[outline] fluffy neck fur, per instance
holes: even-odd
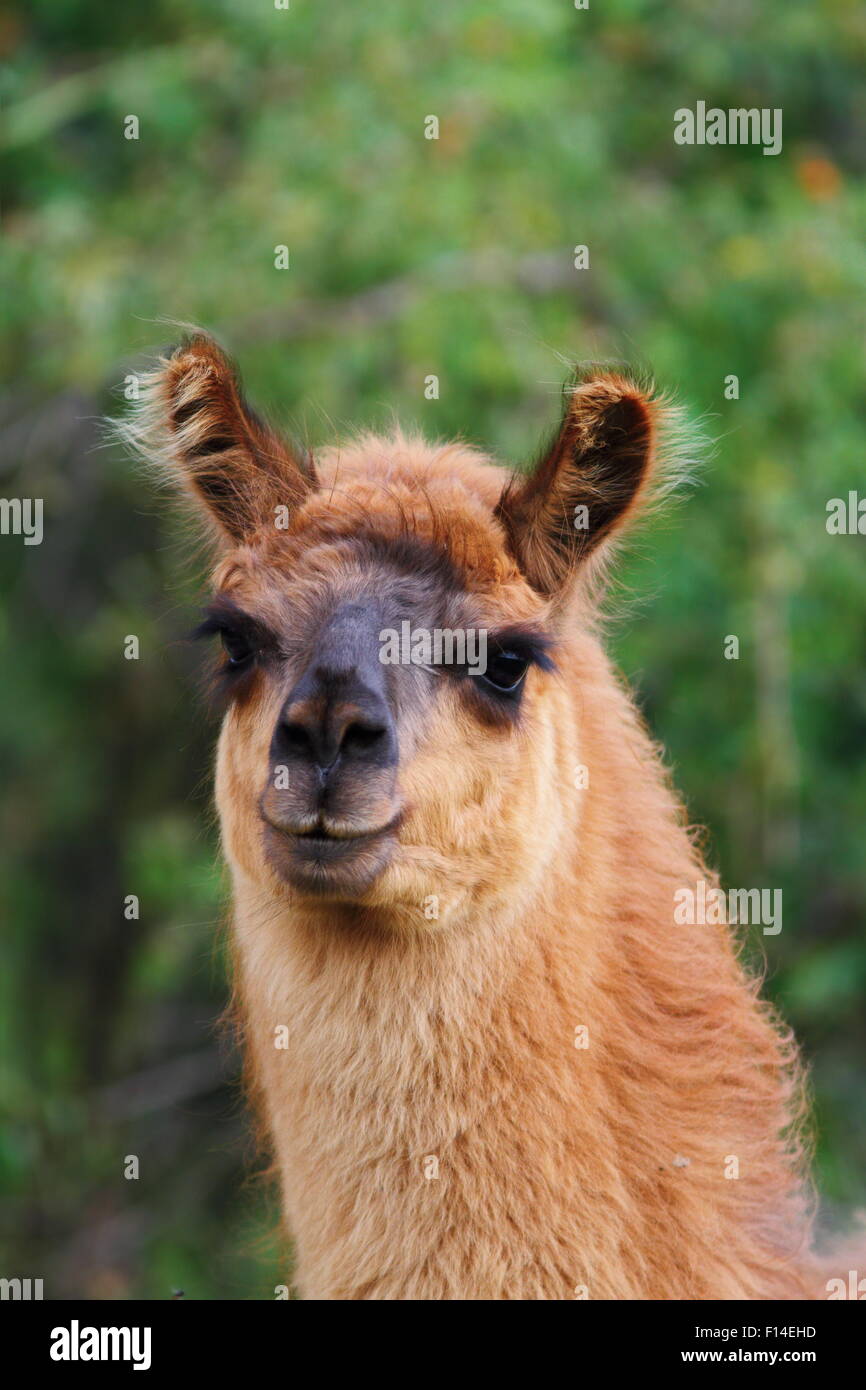
[[[791,1128],[800,1106],[791,1039],[777,1027],[737,960],[728,927],[675,925],[674,891],[709,876],[685,829],[654,749],[595,640],[584,636],[564,654],[563,680],[543,738],[535,731],[531,774],[535,839],[527,856],[504,854],[485,889],[461,896],[439,924],[374,910],[298,904],[270,897],[234,862],[237,985],[252,1079],[279,1172],[288,1224],[296,1242],[298,1287],[304,1297],[352,1299],[745,1298],[809,1296],[815,1281],[809,1258],[809,1201]],[[587,789],[573,790],[569,769],[581,762],[590,771]],[[588,1047],[575,1047],[577,1028],[588,1029]],[[286,1048],[273,1045],[278,1026],[286,1028]]]

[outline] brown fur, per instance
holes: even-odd
[[[309,1299],[709,1299],[822,1297],[828,1272],[811,1252],[811,1200],[798,1133],[803,1104],[793,1039],[759,1000],[728,927],[675,925],[674,891],[709,878],[651,740],[599,644],[591,578],[614,533],[658,480],[662,406],[623,378],[595,375],[568,396],[561,432],[528,481],[513,480],[464,445],[432,447],[416,439],[366,437],[317,457],[315,472],[261,426],[247,424],[230,369],[209,340],[195,340],[157,370],[135,441],[176,468],[229,538],[213,586],[275,633],[275,653],[231,702],[219,742],[216,794],[233,882],[236,983],[251,1075],[280,1179],[286,1220],[297,1246],[297,1287]],[[264,851],[260,800],[269,765],[268,745],[288,686],[309,658],[322,617],[339,597],[399,591],[410,606],[425,603],[435,619],[496,628],[525,623],[556,638],[556,671],[530,668],[518,716],[482,718],[482,700],[447,678],[416,680],[400,708],[399,786],[370,793],[369,824],[400,813],[396,842],[353,887],[317,896],[294,889]],[[570,512],[583,500],[596,508],[590,535],[574,536]],[[284,501],[292,512],[288,530],[274,528],[272,508]],[[190,451],[190,423],[216,447]],[[203,402],[177,423],[177,400]],[[588,768],[588,787],[575,787],[576,766]],[[724,1176],[731,1155],[739,1161],[739,1178]],[[588,1029],[588,1047],[575,1047],[576,1028]],[[439,916],[424,916],[435,895]]]

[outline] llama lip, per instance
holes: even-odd
[[[326,823],[320,819],[310,826],[299,829],[272,821],[266,816],[262,816],[269,828],[290,839],[305,842],[311,847],[324,844],[354,843],[359,841],[370,840],[395,830],[399,827],[402,817],[399,813],[382,826],[371,828],[362,828],[336,822]]]
[[[296,838],[309,841],[326,842],[341,842],[368,839],[385,833],[396,827],[396,820],[378,828],[370,829],[358,829],[343,827],[333,827],[320,824],[311,829],[297,834]]]

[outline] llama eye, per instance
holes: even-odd
[[[484,679],[497,690],[508,693],[515,692],[524,679],[529,663],[527,659],[509,651],[501,651],[493,655],[489,661]]]
[[[229,668],[237,669],[247,664],[253,658],[253,651],[248,641],[239,634],[224,630],[221,634],[223,648],[228,659]]]

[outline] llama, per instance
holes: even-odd
[[[212,600],[201,631],[223,641],[216,682],[226,705],[216,766],[216,796],[232,883],[235,989],[252,1091],[279,1177],[286,1225],[295,1242],[297,1290],[308,1299],[751,1299],[824,1297],[829,1266],[812,1253],[813,1204],[801,1138],[802,1084],[794,1041],[759,998],[727,924],[684,926],[673,920],[676,891],[712,882],[649,736],[602,648],[598,610],[602,574],[623,529],[658,494],[667,472],[663,447],[676,413],[649,391],[612,372],[587,373],[566,390],[561,424],[531,472],[513,477],[463,443],[433,446],[411,436],[363,437],[312,458],[281,440],[245,403],[234,368],[210,337],[197,333],[156,366],[127,438],[195,501],[217,543]],[[381,661],[381,634],[408,621],[414,630],[484,631],[488,636],[486,671]]]

